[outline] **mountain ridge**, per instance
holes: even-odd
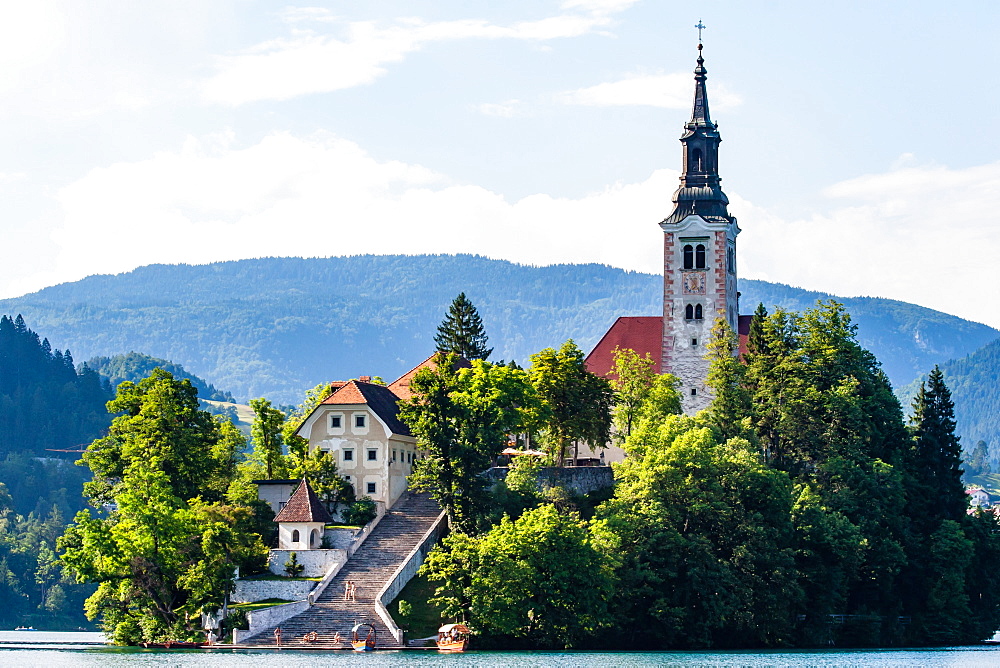
[[[297,403],[305,389],[323,381],[368,375],[396,377],[431,352],[433,334],[453,296],[464,291],[481,311],[496,358],[524,360],[537,350],[573,338],[588,351],[618,316],[657,314],[661,309],[661,277],[597,264],[562,264],[537,267],[471,255],[358,255],[326,258],[264,258],[197,265],[147,265],[126,273],[96,275],[0,302],[0,312],[22,313],[32,326],[82,359],[138,351],[183,365],[187,370],[240,397],[268,396],[281,403]],[[748,279],[740,280],[741,312],[751,313],[758,302],[799,310],[824,297],[843,301],[859,326],[859,340],[879,357],[895,385],[904,386],[936,364],[969,354],[1000,336],[1000,331],[923,307],[877,297],[837,297],[826,293]]]

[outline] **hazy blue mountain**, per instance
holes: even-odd
[[[951,391],[955,405],[957,432],[961,435],[963,449],[969,454],[979,440],[984,441],[990,446],[991,456],[995,463],[1000,446],[1000,340],[996,340],[969,355],[940,364],[946,383]],[[926,374],[898,392],[907,410],[918,389],[920,381],[925,379]]]
[[[268,258],[201,265],[150,265],[125,274],[95,276],[0,302],[0,312],[19,313],[57,345],[71,348],[79,359],[137,351],[174,362],[241,399],[263,395],[282,403],[298,403],[305,389],[323,381],[369,375],[395,378],[432,353],[432,337],[452,299],[463,290],[481,312],[496,358],[524,361],[532,353],[571,338],[588,351],[619,315],[654,315],[661,311],[661,277],[599,265],[526,266],[470,255],[366,256],[318,259]],[[915,305],[880,299],[840,298],[858,319],[861,342],[880,358],[894,384],[904,385],[936,364],[971,353],[1000,335],[997,330]],[[750,280],[741,282],[743,312],[751,312],[759,301],[801,309],[831,295]]]

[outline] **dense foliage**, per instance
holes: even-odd
[[[109,422],[103,406],[110,397],[110,389],[106,381],[86,365],[77,370],[69,350],[63,352],[50,346],[48,339],[42,339],[27,327],[22,317],[0,316],[0,454],[25,451],[41,454],[53,450],[79,450],[106,428]]]
[[[62,564],[80,582],[97,583],[97,591],[87,599],[85,610],[91,620],[99,616],[106,635],[118,644],[200,638],[200,612],[219,609],[229,594],[237,566],[251,571],[260,567],[266,554],[252,507],[224,502],[246,440],[235,427],[200,410],[196,391],[188,380],[177,380],[168,372],[158,368],[139,383],[123,382],[107,410],[115,415],[108,436],[95,441],[82,458],[94,475],[84,489],[96,508],[110,508],[107,517],[94,516],[89,510],[82,510],[59,540]]]
[[[957,644],[988,638],[1000,624],[1000,572],[991,567],[1000,549],[1000,525],[992,514],[967,515],[950,395],[936,370],[920,395],[909,427],[876,358],[856,341],[856,328],[842,306],[828,301],[802,313],[759,308],[743,361],[736,359],[736,337],[721,320],[713,333],[710,381],[716,396],[710,408],[693,417],[674,414],[679,400],[670,378],[649,379],[641,359],[619,352],[618,409],[630,412],[618,421],[628,458],[615,466],[615,490],[586,523],[563,494],[538,489],[531,466],[512,468],[506,484],[495,487],[495,503],[511,515],[477,533],[455,533],[429,557],[422,572],[439,584],[436,601],[451,616],[464,618],[485,642],[516,646],[608,646],[612,623],[615,647],[681,648]],[[538,544],[566,558],[538,559]],[[554,591],[552,607],[532,593]],[[562,601],[559,594],[567,586],[576,590],[572,601]]]
[[[432,352],[431,337],[455,295],[464,291],[480,310],[496,347],[493,357],[526,364],[530,354],[570,337],[588,351],[619,316],[660,314],[662,307],[662,277],[598,265],[525,266],[481,257],[436,255],[432,256],[365,256],[326,258],[268,258],[194,266],[149,266],[116,276],[95,276],[0,302],[0,309],[22,313],[54,340],[70,346],[81,359],[136,350],[183,364],[186,369],[232,392],[242,400],[263,395],[283,405],[297,402],[303,389],[329,379],[343,379],[376,373],[391,379],[403,374]],[[895,385],[903,386],[938,363],[970,353],[1000,336],[996,330],[921,307],[885,299],[855,298],[843,300],[859,328],[859,341],[877,355]],[[740,280],[743,304],[765,303],[799,310],[828,295],[752,280]]]
[[[117,387],[121,382],[128,381],[135,383],[150,375],[155,368],[161,368],[169,372],[176,378],[189,380],[197,391],[200,399],[225,402],[235,402],[231,393],[217,389],[214,385],[188,372],[179,364],[132,351],[126,354],[119,354],[112,357],[94,357],[87,361],[87,366],[109,380],[111,387]]]

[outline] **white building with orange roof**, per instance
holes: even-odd
[[[371,382],[370,376],[342,383],[311,412],[295,434],[308,440],[310,452],[319,449],[329,452],[336,462],[341,475],[354,487],[357,496],[368,496],[388,509],[392,507],[406,489],[407,479],[415,463],[422,455],[408,427],[398,419],[398,401],[410,399],[409,383],[420,369],[434,367],[433,355],[387,386]]]

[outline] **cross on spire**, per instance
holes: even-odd
[[[702,22],[700,18],[698,23],[694,27],[698,29],[698,40],[700,44],[702,41],[702,30],[708,28]]]

